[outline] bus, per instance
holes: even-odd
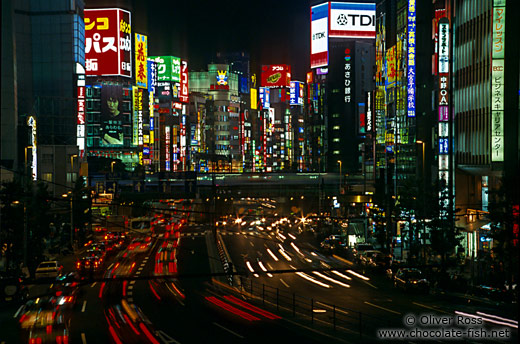
[[[136,218],[133,218],[129,220],[129,232],[133,233],[146,234],[150,234],[151,232],[151,224],[153,220],[153,218],[149,217],[140,217]]]

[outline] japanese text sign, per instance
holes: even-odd
[[[131,13],[122,9],[113,8],[109,9],[84,9],[85,33],[85,64],[87,76],[119,75],[127,77],[132,77],[132,72],[131,51],[132,47],[131,24]]]

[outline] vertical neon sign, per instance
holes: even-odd
[[[503,121],[504,109],[504,81],[505,69],[504,65],[505,47],[505,0],[494,0],[493,6],[492,31],[492,66],[491,99],[492,120],[491,137],[491,162],[500,162],[504,161],[504,125]]]
[[[415,117],[415,102],[416,98],[415,89],[416,78],[415,69],[415,58],[416,54],[415,50],[416,44],[415,38],[416,28],[416,17],[415,0],[408,0],[408,57],[407,80],[408,80],[407,87],[408,98],[407,99],[407,111],[408,117]]]

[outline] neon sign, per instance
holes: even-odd
[[[416,29],[416,17],[415,0],[408,0],[408,53],[407,81],[407,91],[408,95],[407,102],[407,113],[408,117],[415,117],[416,102],[415,85],[416,81],[415,66],[415,59],[416,53],[415,49],[416,45],[415,37]]]

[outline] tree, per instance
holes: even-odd
[[[492,249],[492,260],[495,266],[504,266],[500,276],[496,276],[500,281],[502,285],[505,281],[512,283],[518,283],[519,261],[519,240],[518,231],[520,224],[520,176],[507,176],[502,179],[498,190],[490,193],[489,215],[491,222],[491,236],[494,240],[494,245]]]
[[[0,190],[0,244],[1,256],[5,258],[5,266],[7,270],[12,265],[16,267],[23,257],[23,238],[24,222],[19,220],[24,218],[24,206],[23,201],[24,191],[20,180],[2,183]]]

